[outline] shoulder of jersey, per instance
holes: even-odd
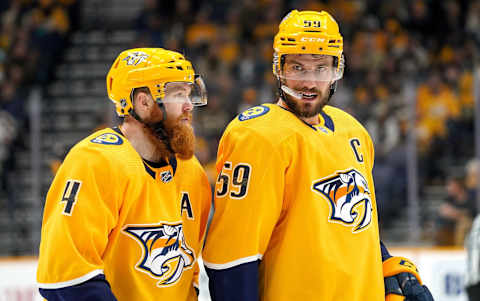
[[[87,140],[90,143],[98,145],[113,146],[120,146],[124,144],[125,140],[125,138],[121,135],[113,130],[109,128],[107,128],[98,131],[92,134],[83,140]]]
[[[194,178],[199,176],[202,177],[207,177],[206,171],[195,155],[191,158],[186,160],[180,159],[177,156],[177,172],[182,172],[187,173],[193,176]]]
[[[277,105],[268,103],[249,108],[240,114],[231,121],[226,130],[226,132],[233,133],[241,133],[248,130],[252,134],[257,134],[258,136],[262,136],[268,140],[275,141],[285,137],[295,126],[298,122],[298,119],[289,112],[283,109]]]
[[[341,109],[331,106],[328,105],[324,107],[323,111],[332,118],[335,122],[336,123],[340,124],[340,127],[345,127],[349,124],[352,126],[357,127],[362,131],[363,131],[367,132],[363,125],[358,121],[355,117]]]
[[[248,109],[237,116],[229,125],[229,130],[241,130],[247,128],[261,134],[272,136],[276,136],[277,132],[280,135],[284,135],[293,127],[297,124],[298,126],[298,119],[294,117],[291,113],[287,111],[275,104],[262,104]]]
[[[261,104],[263,105],[258,105],[250,108],[246,110],[239,114],[236,118],[239,122],[253,121],[255,119],[258,123],[258,119],[259,120],[271,119],[273,115],[275,115],[274,110],[272,110],[272,104]]]
[[[184,167],[183,168],[190,170],[194,169],[195,171],[198,170],[202,171],[203,169],[203,168],[196,156],[192,156],[192,158],[184,160],[185,159],[179,159],[177,156],[178,168]]]
[[[108,160],[117,161],[116,158],[121,159],[127,157],[132,157],[127,154],[135,151],[133,149],[126,138],[121,135],[110,128],[105,128],[94,133],[85,138],[75,145],[71,150],[77,153],[84,153],[88,155],[89,153],[104,154],[104,157],[108,158]]]

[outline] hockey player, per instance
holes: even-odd
[[[465,247],[467,251],[467,262],[466,285],[466,290],[468,297],[470,301],[476,300],[480,300],[480,215],[477,215],[473,222],[471,230],[467,236],[465,242]]]
[[[197,258],[202,247],[210,205],[211,193],[206,174],[194,155],[194,138],[191,112],[194,106],[207,104],[206,91],[201,78],[194,73],[191,63],[178,53],[158,48],[140,48],[123,51],[113,63],[106,80],[108,96],[115,104],[117,113],[124,121],[117,127],[100,130],[81,141],[72,148],[57,173],[48,193],[44,211],[37,278],[41,295],[49,300],[197,300],[198,272]]]
[[[374,301],[389,300],[428,301],[433,299],[426,287],[422,286],[414,265],[404,258],[391,257],[386,249],[380,244],[372,169],[374,161],[374,147],[367,131],[352,116],[327,104],[343,74],[345,63],[343,56],[343,40],[336,22],[327,12],[302,11],[294,10],[283,19],[274,40],[273,72],[277,80],[280,96],[276,104],[265,104],[248,109],[229,124],[220,141],[216,166],[218,174],[215,190],[215,211],[202,257],[210,279],[210,290],[213,301],[288,301],[292,300],[353,301]]]

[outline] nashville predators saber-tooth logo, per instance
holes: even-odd
[[[324,196],[329,202],[331,209],[329,220],[333,222],[337,222],[353,228],[351,232],[355,233],[359,232],[366,228],[371,223],[372,217],[372,206],[371,195],[367,182],[361,173],[354,169],[344,171],[337,171],[335,174],[319,180],[314,181],[312,189]]]
[[[160,224],[148,226],[127,226],[123,231],[131,236],[139,242],[142,247],[143,254],[141,260],[137,263],[136,268],[148,274],[153,278],[160,280],[157,284],[158,287],[173,285],[181,276],[185,268],[191,268],[194,262],[195,258],[194,252],[190,249],[186,243],[181,223],[172,224],[160,223]]]
[[[149,56],[147,53],[139,51],[135,51],[137,52],[132,52],[126,57],[122,60],[128,62],[125,64],[130,65],[137,65],[142,62],[146,61],[146,60]]]

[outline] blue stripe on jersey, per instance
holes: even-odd
[[[154,179],[155,179],[155,172],[150,168],[146,162],[143,162],[145,169],[150,176]],[[146,161],[145,158],[144,161]]]
[[[173,170],[173,175],[175,176],[176,171],[177,167],[177,160],[175,156],[176,155],[172,155],[169,159],[169,163],[171,166]]]
[[[382,261],[388,260],[387,259],[392,257],[387,249],[383,243],[384,242],[380,242],[381,252],[382,257]]]
[[[104,275],[98,275],[83,283],[76,285],[68,287],[57,289],[39,289],[41,296],[50,301],[67,301],[71,300],[80,301],[93,301],[97,300],[106,301],[117,301],[110,288],[110,286],[106,279]]]
[[[328,115],[322,110],[320,113],[324,120],[324,125],[329,129],[334,132],[335,130],[334,122],[333,122],[332,118]]]
[[[212,301],[259,301],[258,284],[258,268],[260,260],[242,264],[231,268],[220,270],[210,269],[205,266],[209,279],[209,288]]]

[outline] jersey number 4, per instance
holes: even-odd
[[[217,179],[217,185],[216,194],[217,198],[220,198],[226,196],[230,190],[230,197],[234,199],[241,199],[245,197],[248,191],[248,189],[251,171],[251,166],[246,163],[239,163],[233,167],[233,173],[232,170],[232,163],[226,161]],[[231,184],[230,182],[230,178],[232,178]]]
[[[64,192],[62,198],[61,202],[66,202],[64,210],[63,209],[62,214],[66,215],[71,216],[74,206],[77,200],[77,198],[82,182],[77,180],[67,180]]]

